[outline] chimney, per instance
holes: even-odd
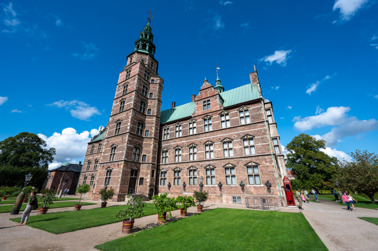
[[[249,75],[251,83],[251,84],[255,84],[259,83],[259,80],[257,70],[255,66],[254,67],[254,72],[250,73]]]
[[[194,93],[192,96],[192,102],[196,101],[195,100],[196,95]]]
[[[81,166],[82,166],[81,162],[82,163],[80,160],[78,165]]]
[[[175,108],[176,104],[175,102],[172,102],[172,109]]]

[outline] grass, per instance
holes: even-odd
[[[111,206],[113,207],[100,208],[76,211],[55,213],[48,213],[45,215],[39,215],[30,217],[28,221],[28,225],[32,227],[40,229],[52,233],[57,234],[79,230],[108,224],[123,221],[115,217],[119,210],[125,208],[125,206]],[[147,203],[144,209],[145,216],[149,215],[156,214],[156,210],[153,204]],[[10,220],[18,222],[20,221],[20,218],[14,218]],[[121,224],[120,226],[120,232],[121,230]]]
[[[56,197],[52,200],[55,201],[70,201],[74,200],[78,201],[78,198],[70,198],[66,197],[58,198],[60,197]],[[39,201],[43,200],[42,199],[41,196],[37,195],[38,202]]]
[[[75,204],[77,204],[77,202],[57,202],[53,204],[48,206],[49,208],[53,208],[70,207],[74,207]],[[0,213],[4,213],[11,212],[13,205],[9,205],[5,206],[0,206]],[[82,202],[79,204],[86,205],[95,205],[95,203],[86,203]],[[26,207],[26,203],[24,203],[21,207],[20,211],[23,211]],[[41,206],[41,203],[39,203],[39,206]]]
[[[370,217],[358,217],[361,219],[367,221],[376,225],[378,225],[378,218]]]
[[[269,211],[259,211],[217,208],[219,209],[210,210],[203,213],[157,227],[152,229],[146,230],[109,242],[96,246],[96,248],[104,251],[133,250],[246,250],[328,250],[325,246],[302,214],[298,213],[289,213]]]
[[[354,204],[356,208],[361,208],[374,209],[378,208],[378,203],[371,203],[370,199],[367,198],[367,196],[359,195],[352,195],[358,202]],[[318,198],[321,199],[330,201],[334,201],[334,196],[331,194],[321,194],[323,195],[318,195]],[[347,205],[344,203],[338,202],[339,205]],[[340,196],[339,199],[341,199]]]
[[[11,199],[8,199],[0,201],[0,204],[14,204],[15,202],[16,201]]]

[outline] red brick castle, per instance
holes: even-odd
[[[211,85],[205,78],[197,96],[192,95],[192,102],[178,106],[173,102],[170,110],[161,111],[163,80],[158,73],[159,62],[154,57],[155,47],[149,22],[144,28],[135,44],[134,52],[127,56],[127,64],[119,76],[109,122],[103,130],[89,142],[79,182],[90,184],[92,189],[89,195],[96,200],[100,199],[99,190],[105,187],[111,187],[116,191],[112,201],[124,201],[127,194],[139,194],[149,197],[155,194],[168,192],[171,196],[190,195],[195,191],[202,189],[209,192],[209,201],[223,203],[246,203],[246,198],[271,198],[280,206],[287,205],[283,185],[283,179],[287,174],[271,103],[263,98],[256,69],[248,75],[251,83],[226,91],[217,75],[216,86]]]

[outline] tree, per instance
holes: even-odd
[[[297,184],[302,187],[309,188],[313,187],[319,189],[327,189],[332,188],[336,177],[337,171],[339,168],[338,161],[335,157],[331,157],[320,150],[325,148],[325,140],[318,140],[306,134],[300,134],[294,138],[286,147],[289,152],[286,157],[286,166],[292,170],[292,174],[296,176]]]
[[[373,204],[375,202],[374,197],[375,194],[378,190],[378,157],[376,154],[366,151],[356,150],[355,152],[350,154],[354,160],[350,162],[343,162],[338,176],[338,181],[341,186],[350,190],[355,191],[366,194],[370,199]]]
[[[15,185],[23,185],[25,174],[30,172],[34,175],[30,184],[36,186],[41,186],[46,178],[48,170],[48,164],[53,161],[53,157],[55,154],[55,149],[53,148],[48,149],[45,141],[33,133],[23,132],[13,137],[10,137],[0,142],[0,175],[3,179],[0,179],[0,185],[14,186]]]

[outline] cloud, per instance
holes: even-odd
[[[341,19],[345,21],[347,21],[351,19],[357,12],[360,8],[362,8],[364,4],[365,4],[370,0],[336,0],[334,5],[333,7],[333,11],[335,11],[339,10],[341,15]]]
[[[227,1],[221,0],[219,3],[219,4],[224,6],[234,4],[232,3],[234,2],[230,1],[225,0]]]
[[[287,106],[287,109],[291,110],[292,108],[292,106]]]
[[[65,108],[70,111],[70,112],[72,116],[81,120],[89,120],[89,118],[95,115],[101,115],[101,114],[96,107],[92,107],[87,104],[84,102],[76,100],[68,101],[61,100],[55,102],[51,104],[48,104],[51,106],[55,106],[59,108]]]
[[[23,112],[17,109],[14,109],[10,112],[13,113],[21,113]]]
[[[49,169],[55,168],[60,166],[64,162],[77,163],[78,159],[82,161],[84,159],[87,147],[87,144],[93,136],[98,133],[98,129],[92,129],[90,132],[86,131],[79,133],[73,128],[70,127],[63,129],[61,133],[55,132],[50,136],[48,137],[42,134],[37,134],[41,139],[45,140],[48,148],[52,147],[56,149],[56,154],[54,157],[54,161],[49,165]]]
[[[213,22],[212,29],[215,30],[219,30],[224,29],[225,26],[223,21],[222,20],[221,16],[219,14],[215,14],[215,15],[212,20]]]
[[[55,17],[55,25],[58,27],[60,27],[64,25],[64,24],[61,18],[57,17]]]
[[[272,86],[271,88],[275,90],[277,90],[281,87],[279,86]]]
[[[14,11],[13,3],[10,2],[8,5],[2,5],[4,14],[3,23],[5,27],[6,28],[1,31],[4,33],[15,33],[20,25],[21,23],[19,19],[17,18],[17,14],[15,10]]]
[[[378,95],[375,95],[374,98],[377,99],[378,99]],[[1,104],[1,98],[0,100],[0,106]]]
[[[371,39],[372,44],[371,42],[370,46],[371,46],[378,50],[378,43],[376,41],[378,40],[378,36],[374,35],[373,35]]]
[[[91,42],[89,43],[82,42],[84,43],[82,43],[84,47],[84,52],[80,53],[73,53],[72,55],[76,58],[80,59],[81,60],[89,60],[94,59],[97,55],[98,49],[95,45],[95,44]]]
[[[342,151],[337,150],[334,148],[326,147],[319,150],[321,151],[332,157],[336,157],[339,161],[351,161],[352,159],[349,155]]]
[[[341,106],[342,107],[329,107],[326,112],[323,112],[317,115],[303,118],[297,117],[293,118],[295,122],[294,127],[301,131],[307,131],[316,128],[324,127],[329,126],[333,126],[331,131],[321,136],[319,135],[314,135],[314,137],[318,139],[322,139],[326,141],[327,146],[335,146],[343,138],[371,131],[378,130],[378,121],[374,119],[364,120],[359,120],[355,117],[348,117],[346,113],[350,111],[350,108]]]
[[[317,105],[315,114],[317,115],[323,112],[324,111],[319,105],[318,107]]]
[[[260,61],[266,62],[269,65],[273,65],[271,64],[276,63],[282,66],[285,66],[288,58],[288,55],[293,51],[289,50],[276,50],[273,55],[266,56],[260,59]]]
[[[0,95],[0,105],[4,104],[7,100],[8,102],[8,97],[1,97]]]
[[[316,91],[317,87],[323,82],[326,80],[330,79],[330,76],[328,75],[321,80],[319,80],[311,84],[311,85],[306,91],[307,94],[310,95],[311,95],[311,93]]]

